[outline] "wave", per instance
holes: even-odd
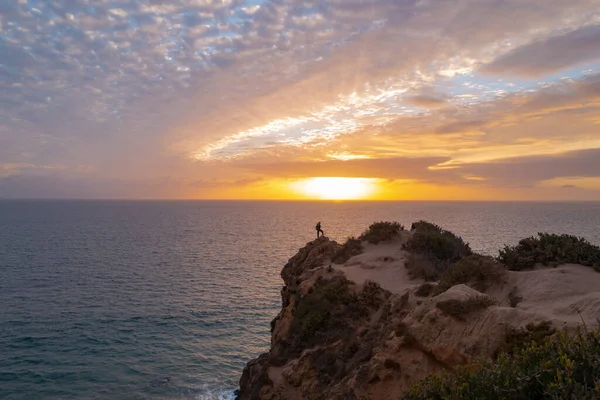
[[[211,388],[206,386],[202,388],[201,393],[197,394],[194,398],[194,400],[233,400],[236,398],[234,390],[230,390],[219,388]]]

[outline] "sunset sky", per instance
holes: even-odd
[[[0,197],[19,198],[369,199],[496,200],[600,200],[600,0],[302,0],[17,0],[0,2]]]

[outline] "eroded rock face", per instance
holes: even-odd
[[[326,237],[321,237],[311,242],[304,247],[294,256],[287,263],[282,270],[281,274],[286,286],[294,286],[300,284],[296,280],[305,272],[317,267],[322,267],[324,263],[329,261],[331,258],[341,247],[337,242],[331,241]]]
[[[245,389],[243,393],[245,398],[258,399],[269,398],[268,394],[271,383],[268,377],[267,372],[269,363],[268,360],[268,354],[261,354],[257,359],[250,361],[244,369],[240,382],[240,387]]]
[[[239,400],[274,399],[398,399],[414,382],[432,374],[484,357],[491,357],[496,354],[509,330],[546,319],[538,313],[508,306],[506,297],[513,283],[502,282],[485,294],[465,285],[456,285],[436,297],[420,297],[415,294],[420,282],[412,282],[401,286],[403,293],[393,293],[372,282],[362,280],[359,284],[348,280],[342,269],[330,268],[330,259],[340,249],[340,245],[323,237],[305,245],[283,268],[282,310],[272,323],[271,350],[247,364],[240,382]],[[558,328],[562,321],[553,321]]]

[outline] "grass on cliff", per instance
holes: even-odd
[[[577,334],[570,336],[563,332],[536,342],[531,343],[512,355],[503,352],[495,362],[487,362],[460,367],[439,377],[430,377],[416,384],[403,396],[403,400],[478,400],[482,399],[497,400],[561,400],[566,399],[589,400],[600,398],[600,343],[598,331],[580,330]]]
[[[375,244],[392,239],[400,233],[404,228],[400,223],[396,222],[386,222],[382,221],[371,224],[367,230],[359,237],[360,240],[367,241],[371,243]]]
[[[531,237],[523,239],[515,246],[505,246],[499,253],[498,260],[506,265],[508,269],[517,271],[531,269],[537,264],[548,265],[555,265],[570,263],[593,267],[596,271],[600,272],[600,247],[593,245],[583,238],[569,235],[559,235],[544,233],[539,233],[537,237]]]
[[[453,286],[459,284],[465,284],[480,292],[485,292],[488,288],[497,283],[501,283],[506,279],[507,273],[503,265],[496,262],[493,258],[475,254],[460,260],[441,273],[438,285],[435,289],[433,294],[436,295],[444,292]]]
[[[343,264],[351,258],[364,252],[363,251],[362,241],[353,237],[350,237],[338,251],[334,254],[332,258],[332,262],[336,264]]]
[[[424,221],[413,223],[411,228],[414,233],[411,239],[404,245],[404,249],[413,252],[407,263],[410,275],[414,278],[421,278],[430,281],[437,280],[442,272],[459,260],[472,254],[472,252],[468,244],[455,234],[442,228],[437,225]]]

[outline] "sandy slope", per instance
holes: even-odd
[[[539,269],[533,271],[509,272],[509,283],[517,287],[523,300],[516,308],[542,315],[551,320],[565,321],[569,324],[581,324],[583,319],[587,325],[596,325],[600,314],[600,274],[589,267],[570,264],[552,268]]]
[[[357,284],[361,284],[368,280],[376,282],[383,288],[395,294],[402,294],[407,290],[413,289],[419,286],[423,282],[420,280],[413,280],[408,276],[408,272],[405,266],[409,253],[401,249],[403,243],[407,241],[410,236],[410,232],[403,232],[397,239],[389,242],[381,243],[376,245],[364,242],[363,245],[364,252],[361,254],[352,258],[342,265],[334,265],[335,268],[345,273],[346,277]]]
[[[516,308],[539,316],[552,321],[557,325],[566,323],[570,325],[581,324],[583,319],[587,325],[596,325],[600,315],[600,274],[589,267],[570,264],[552,268],[541,268],[531,271],[509,271],[506,282],[500,282],[486,293],[497,300],[500,306],[509,307],[508,294],[514,287],[522,299]],[[402,236],[393,241],[377,244],[363,243],[364,253],[352,258],[342,265],[333,267],[344,273],[348,279],[358,284],[363,284],[367,279],[376,282],[383,288],[395,294],[401,294],[415,289],[424,281],[410,279],[405,264],[409,253],[401,249],[402,244],[410,237],[410,232],[403,232]]]

